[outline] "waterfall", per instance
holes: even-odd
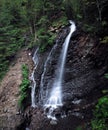
[[[70,40],[70,39],[72,35],[72,34],[76,29],[75,23],[70,20],[71,21],[69,21],[71,25],[70,27],[70,31],[63,44],[61,52],[59,59],[57,68],[56,73],[56,77],[53,84],[52,85],[52,90],[49,98],[46,102],[44,106],[45,106],[45,110],[47,108],[49,108],[49,112],[47,113],[47,117],[52,119],[55,120],[56,120],[55,116],[53,115],[53,111],[60,106],[62,106],[63,105],[62,100],[62,83],[64,70],[66,58],[68,47]]]
[[[46,72],[47,66],[48,63],[51,58],[52,53],[53,51],[57,46],[57,44],[55,44],[53,48],[51,50],[46,60],[44,65],[44,69],[41,77],[40,88],[40,102],[43,98],[43,89],[44,81],[44,77]]]
[[[35,65],[35,66],[31,75],[30,79],[32,80],[32,84],[31,97],[31,105],[32,107],[36,107],[36,100],[35,96],[36,82],[34,76],[35,75],[35,71],[37,67],[38,63],[38,59],[37,54],[39,48],[37,48],[34,54],[32,59]]]

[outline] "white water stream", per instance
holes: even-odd
[[[55,80],[53,84],[52,85],[52,90],[50,96],[44,106],[45,106],[45,110],[47,108],[49,108],[49,112],[47,113],[47,117],[52,119],[55,120],[56,120],[56,117],[53,115],[53,111],[57,108],[63,105],[62,100],[62,83],[64,70],[66,58],[68,47],[70,40],[71,37],[73,33],[76,29],[75,23],[70,20],[71,21],[69,21],[71,25],[70,27],[70,31],[63,44],[62,49],[58,63],[57,72]]]
[[[31,105],[32,107],[36,107],[36,102],[35,93],[36,85],[35,76],[34,76],[36,68],[37,68],[38,62],[38,58],[37,53],[39,49],[40,48],[37,48],[34,54],[32,59],[35,65],[35,66],[32,73],[30,79],[34,82],[32,84],[31,97]]]
[[[44,80],[45,72],[46,74],[47,65],[51,57],[53,51],[57,46],[57,44],[55,44],[53,48],[51,50],[45,62],[44,66],[44,70],[41,77],[40,88],[40,101],[43,100],[43,92]]]

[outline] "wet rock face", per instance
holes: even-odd
[[[7,115],[2,116],[4,115],[0,116],[0,130],[3,130],[1,129],[6,130],[17,130],[17,127],[24,122],[24,120],[22,116],[20,115],[9,115],[5,116]]]
[[[47,108],[43,113],[43,107],[34,108],[30,113],[30,124],[27,126],[32,130],[73,130],[80,125],[81,125],[83,130],[91,130],[89,124],[86,122],[90,122],[92,114],[91,113],[92,109],[100,95],[99,89],[101,89],[105,87],[107,87],[108,81],[108,80],[104,78],[104,74],[108,72],[108,66],[107,68],[108,60],[107,56],[108,54],[108,45],[106,44],[102,44],[94,38],[80,31],[76,31],[73,35],[70,42],[67,55],[65,67],[64,78],[62,85],[63,106],[56,109],[54,111],[55,117],[59,120],[56,122],[46,118],[46,114],[49,110],[49,108]],[[60,32],[56,42],[57,44],[53,50],[47,62],[46,67],[46,69],[44,69],[45,66],[44,66],[51,49],[49,49],[43,54],[39,54],[39,63],[35,72],[35,77],[37,85],[36,86],[36,97],[37,101],[41,104],[38,105],[43,105],[46,101],[49,98],[53,83],[57,73],[59,73],[59,70],[57,70],[58,61],[63,43],[64,43],[65,38],[68,33],[68,28],[64,29]],[[44,71],[43,88],[41,88],[41,80],[43,72]],[[41,93],[42,95],[41,101],[40,102],[40,97]],[[85,128],[85,124],[89,127]],[[62,116],[66,118],[61,118]]]
[[[49,95],[51,91],[53,82],[56,74],[58,70],[56,70],[57,68],[58,59],[60,54],[62,45],[65,39],[67,34],[68,34],[69,30],[67,27],[66,29],[62,30],[58,36],[58,38],[56,40],[53,51],[51,52],[51,50],[53,48],[49,48],[48,47],[47,52],[40,54],[38,54],[39,60],[39,62],[37,68],[35,72],[35,79],[37,84],[36,87],[36,97],[38,102],[44,103],[49,96]],[[43,86],[41,86],[42,75],[44,72],[45,71],[43,82]],[[42,95],[41,99],[43,100],[40,100],[40,96],[42,93]],[[48,59],[49,59],[47,63],[48,64],[46,64],[47,58]],[[45,68],[45,63],[46,65],[46,66]],[[51,53],[50,55],[50,51]]]
[[[75,97],[82,97],[86,95],[95,88],[99,88],[106,87],[108,83],[108,82],[104,77],[104,75],[107,71],[108,73],[108,66],[107,68],[108,60],[107,56],[108,54],[108,45],[99,43],[95,38],[93,38],[86,34],[82,32],[78,31],[76,31],[73,35],[70,42],[67,55],[65,67],[64,78],[62,86],[63,99],[64,103],[68,101],[72,101]],[[50,94],[52,87],[52,85],[56,75],[59,71],[57,68],[58,61],[63,43],[65,38],[68,33],[68,31],[67,30],[63,30],[60,34],[57,39],[57,46],[53,51],[49,60],[47,63],[46,69],[43,82],[43,98],[44,100],[45,98],[44,103]],[[38,84],[40,84],[39,81]]]
[[[60,117],[59,120],[51,120],[47,119],[40,109],[33,109],[35,110],[31,110],[31,114],[32,114],[31,118],[31,122],[29,126],[29,129],[32,130],[76,130],[76,127],[80,125],[84,124],[84,120],[81,120],[81,119],[74,116],[66,116],[68,117],[61,119]],[[83,130],[85,130],[84,128]],[[86,130],[88,130],[87,128]]]
[[[108,45],[104,45],[92,38],[88,35],[83,34],[82,36],[81,34],[76,36],[75,41],[73,37],[69,46],[69,49],[67,57],[65,73],[64,78],[63,91],[64,89],[64,100],[70,99],[76,97],[87,95],[90,91],[97,87],[103,87],[107,86],[108,81],[104,79],[104,74],[108,69],[107,65],[108,61],[107,54],[108,56]]]

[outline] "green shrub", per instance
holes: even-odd
[[[108,130],[108,96],[103,96],[105,97],[100,98],[95,108],[94,113],[94,118],[91,123],[92,125],[92,130]]]
[[[57,27],[65,25],[67,25],[68,21],[66,16],[61,16],[61,17],[53,21],[52,26],[53,27]]]
[[[49,21],[48,20],[47,15],[45,15],[41,17],[38,22],[37,25],[44,25],[48,24]]]
[[[22,65],[22,78],[23,76],[22,82],[20,86],[20,98],[18,102],[19,105],[22,109],[23,107],[24,102],[28,95],[27,93],[28,87],[29,89],[30,82],[28,78],[29,73],[27,65],[23,64],[25,65]]]
[[[22,36],[22,30],[18,28],[11,25],[7,26],[5,26],[0,28],[0,35],[1,33],[0,40],[0,79],[4,78],[3,77],[2,73],[3,75],[3,73],[5,74],[8,69],[8,67],[10,62],[10,60],[11,62],[14,57],[17,51],[22,47],[24,42],[24,38]]]
[[[37,38],[37,43],[39,46],[39,50],[40,52],[44,52],[48,46],[53,44],[56,37],[55,33],[49,32],[51,31],[46,30],[46,28],[41,28],[41,26],[39,30],[38,28],[37,34],[38,40]]]

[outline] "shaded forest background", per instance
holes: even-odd
[[[14,57],[17,51],[22,47],[26,45],[30,48],[31,48],[37,44],[40,46],[40,50],[41,52],[45,51],[45,48],[52,45],[56,36],[57,32],[58,29],[64,25],[68,25],[68,19],[71,19],[75,21],[80,24],[80,25],[85,32],[91,33],[94,35],[98,35],[103,42],[108,42],[107,30],[108,24],[108,19],[107,14],[108,8],[108,4],[107,0],[57,0],[59,1],[54,0],[50,1],[51,0],[13,0],[15,1],[9,0],[1,0],[0,3],[0,56],[0,79],[2,78],[6,71],[10,62]]]

